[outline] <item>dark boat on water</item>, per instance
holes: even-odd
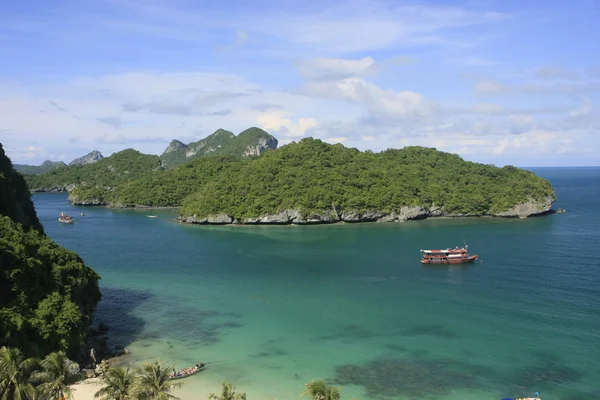
[[[423,254],[421,261],[422,264],[454,264],[471,263],[478,259],[478,255],[470,255],[468,252],[468,247],[466,244],[464,248],[458,248],[441,250],[420,250]]]
[[[180,371],[175,371],[169,376],[169,380],[176,380],[186,378],[195,374],[199,372],[207,365],[201,362],[192,367],[185,368]]]

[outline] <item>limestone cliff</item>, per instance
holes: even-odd
[[[323,224],[343,222],[349,223],[370,222],[404,222],[410,220],[415,220],[439,217],[455,218],[474,217],[476,215],[462,214],[451,214],[446,212],[440,207],[405,206],[400,208],[398,213],[393,212],[389,213],[375,210],[362,212],[352,211],[345,211],[341,213],[333,209],[317,213],[306,214],[294,209],[286,210],[276,214],[259,216],[254,218],[235,219],[225,214],[218,214],[205,217],[191,216],[184,216],[177,218],[180,222],[188,224],[207,224],[276,225],[285,225],[289,224],[300,225]],[[488,212],[483,216],[510,218],[525,218],[550,212],[554,200],[551,196],[541,201],[531,200],[517,205],[509,210],[501,212]]]
[[[95,150],[82,157],[78,158],[74,160],[69,163],[69,166],[76,165],[84,165],[94,163],[104,158],[102,154],[99,151]]]

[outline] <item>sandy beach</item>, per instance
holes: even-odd
[[[74,400],[94,400],[94,396],[97,391],[101,389],[101,378],[92,378],[77,383],[71,386],[72,394]],[[189,400],[208,399],[209,395],[219,390],[219,385],[215,383],[210,386],[199,390],[196,387],[191,394],[188,387],[188,391],[186,391],[184,386],[175,390],[172,394],[183,400]]]

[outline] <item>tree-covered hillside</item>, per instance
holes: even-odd
[[[186,145],[179,141],[175,140],[171,142],[165,151],[160,157],[165,168],[172,168],[194,159],[209,155],[228,155],[240,157],[245,157],[258,156],[268,149],[275,149],[278,143],[277,139],[263,130],[255,127],[252,127],[242,132],[237,136],[228,130],[219,129],[209,136],[199,141]]]
[[[111,188],[123,182],[140,178],[162,169],[161,163],[158,156],[144,154],[132,149],[127,149],[93,163],[82,165],[72,165],[40,175],[25,175],[27,183],[31,191],[62,191],[76,187],[72,194],[88,198],[93,198],[94,194],[103,193],[106,188]]]
[[[117,185],[114,190],[101,194],[108,204],[118,207],[145,206],[155,207],[168,206],[175,207],[182,206],[180,212],[182,216],[198,220],[216,215],[227,215],[232,221],[261,222],[259,217],[277,214],[290,209],[305,215],[328,215],[329,220],[357,220],[380,219],[389,214],[400,214],[405,207],[419,207],[427,209],[416,216],[445,215],[497,215],[527,201],[554,201],[554,191],[547,181],[530,172],[512,167],[503,168],[464,161],[459,156],[424,147],[410,147],[378,153],[360,151],[308,138],[271,151],[256,159],[240,159],[236,157],[208,157],[192,161],[176,168]]]
[[[43,233],[26,185],[21,175],[17,174],[0,144],[0,345],[19,347],[28,355],[41,356],[51,351],[62,350],[75,354],[83,343],[97,303],[100,298],[97,274],[91,269],[74,253],[57,245]]]
[[[13,166],[16,171],[25,174],[30,174],[37,175],[45,173],[55,169],[62,168],[68,165],[61,161],[55,162],[49,160],[45,160],[42,164],[38,166],[30,165],[20,165],[14,164]]]
[[[441,152],[431,148],[409,147],[398,150],[388,150],[380,153],[364,152],[308,138],[267,153],[262,157],[235,168],[230,168],[203,183],[183,203],[180,212],[183,216],[196,216],[200,219],[213,215],[225,214],[236,221],[281,213],[286,210],[297,210],[303,215],[335,213],[334,221],[344,215],[369,212],[388,213],[400,213],[402,207],[413,206],[439,210],[442,214],[459,215],[482,215],[499,213],[531,199],[541,201],[555,196],[553,189],[547,181],[530,172],[512,167],[501,168],[464,161],[457,155]]]
[[[32,202],[30,196],[25,180],[20,174],[15,171],[10,160],[6,155],[0,143],[0,215],[4,215],[21,224],[27,229],[31,227],[43,231],[42,226],[39,221]]]

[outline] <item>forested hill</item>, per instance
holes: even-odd
[[[42,356],[52,351],[65,350],[71,355],[76,355],[86,336],[87,330],[100,297],[97,274],[91,269],[74,253],[57,245],[44,234],[24,180],[15,170],[0,143],[0,345],[19,347],[27,355]]]
[[[351,222],[375,220],[392,221],[447,215],[452,216],[527,216],[547,211],[555,199],[554,190],[547,181],[530,172],[512,167],[499,168],[494,166],[468,162],[456,155],[421,147],[410,147],[378,153],[360,151],[308,138],[265,153],[258,159],[242,159],[224,156],[198,159],[167,171],[163,171],[117,185],[113,190],[104,192],[103,198],[107,204],[117,207],[147,206],[154,207],[168,206],[179,207],[183,222],[202,223],[311,223],[345,221]],[[85,196],[76,189],[72,193],[72,201],[85,203]]]
[[[547,211],[555,199],[554,191],[549,182],[530,172],[512,167],[501,168],[465,161],[457,155],[422,147],[408,147],[398,150],[388,150],[380,153],[364,152],[308,138],[265,154],[260,158],[225,170],[202,183],[195,192],[184,200],[180,212],[184,221],[195,223],[319,223],[325,222],[392,221],[447,215],[454,216],[526,216]]]
[[[162,169],[161,163],[158,156],[144,154],[132,149],[127,149],[89,164],[74,164],[39,175],[26,175],[25,178],[32,192],[45,191],[67,191],[78,185],[90,189],[113,187],[122,182],[139,178],[158,169]]]
[[[177,140],[173,140],[160,157],[165,168],[172,168],[191,160],[209,155],[229,155],[241,157],[247,157],[258,156],[268,149],[275,149],[278,144],[277,139],[263,130],[255,127],[253,127],[241,132],[237,137],[231,132],[223,129],[219,129],[209,136],[199,141],[187,145]]]
[[[28,191],[26,182],[22,176],[14,170],[13,166],[10,160],[6,155],[0,143],[0,214],[8,217],[14,221],[21,224],[25,229],[34,228],[42,232],[43,228],[39,221]]]
[[[45,160],[42,164],[38,166],[30,165],[19,165],[15,164],[13,165],[15,170],[23,174],[32,174],[36,175],[45,173],[55,169],[62,168],[68,165],[61,161],[55,162],[49,160]]]

